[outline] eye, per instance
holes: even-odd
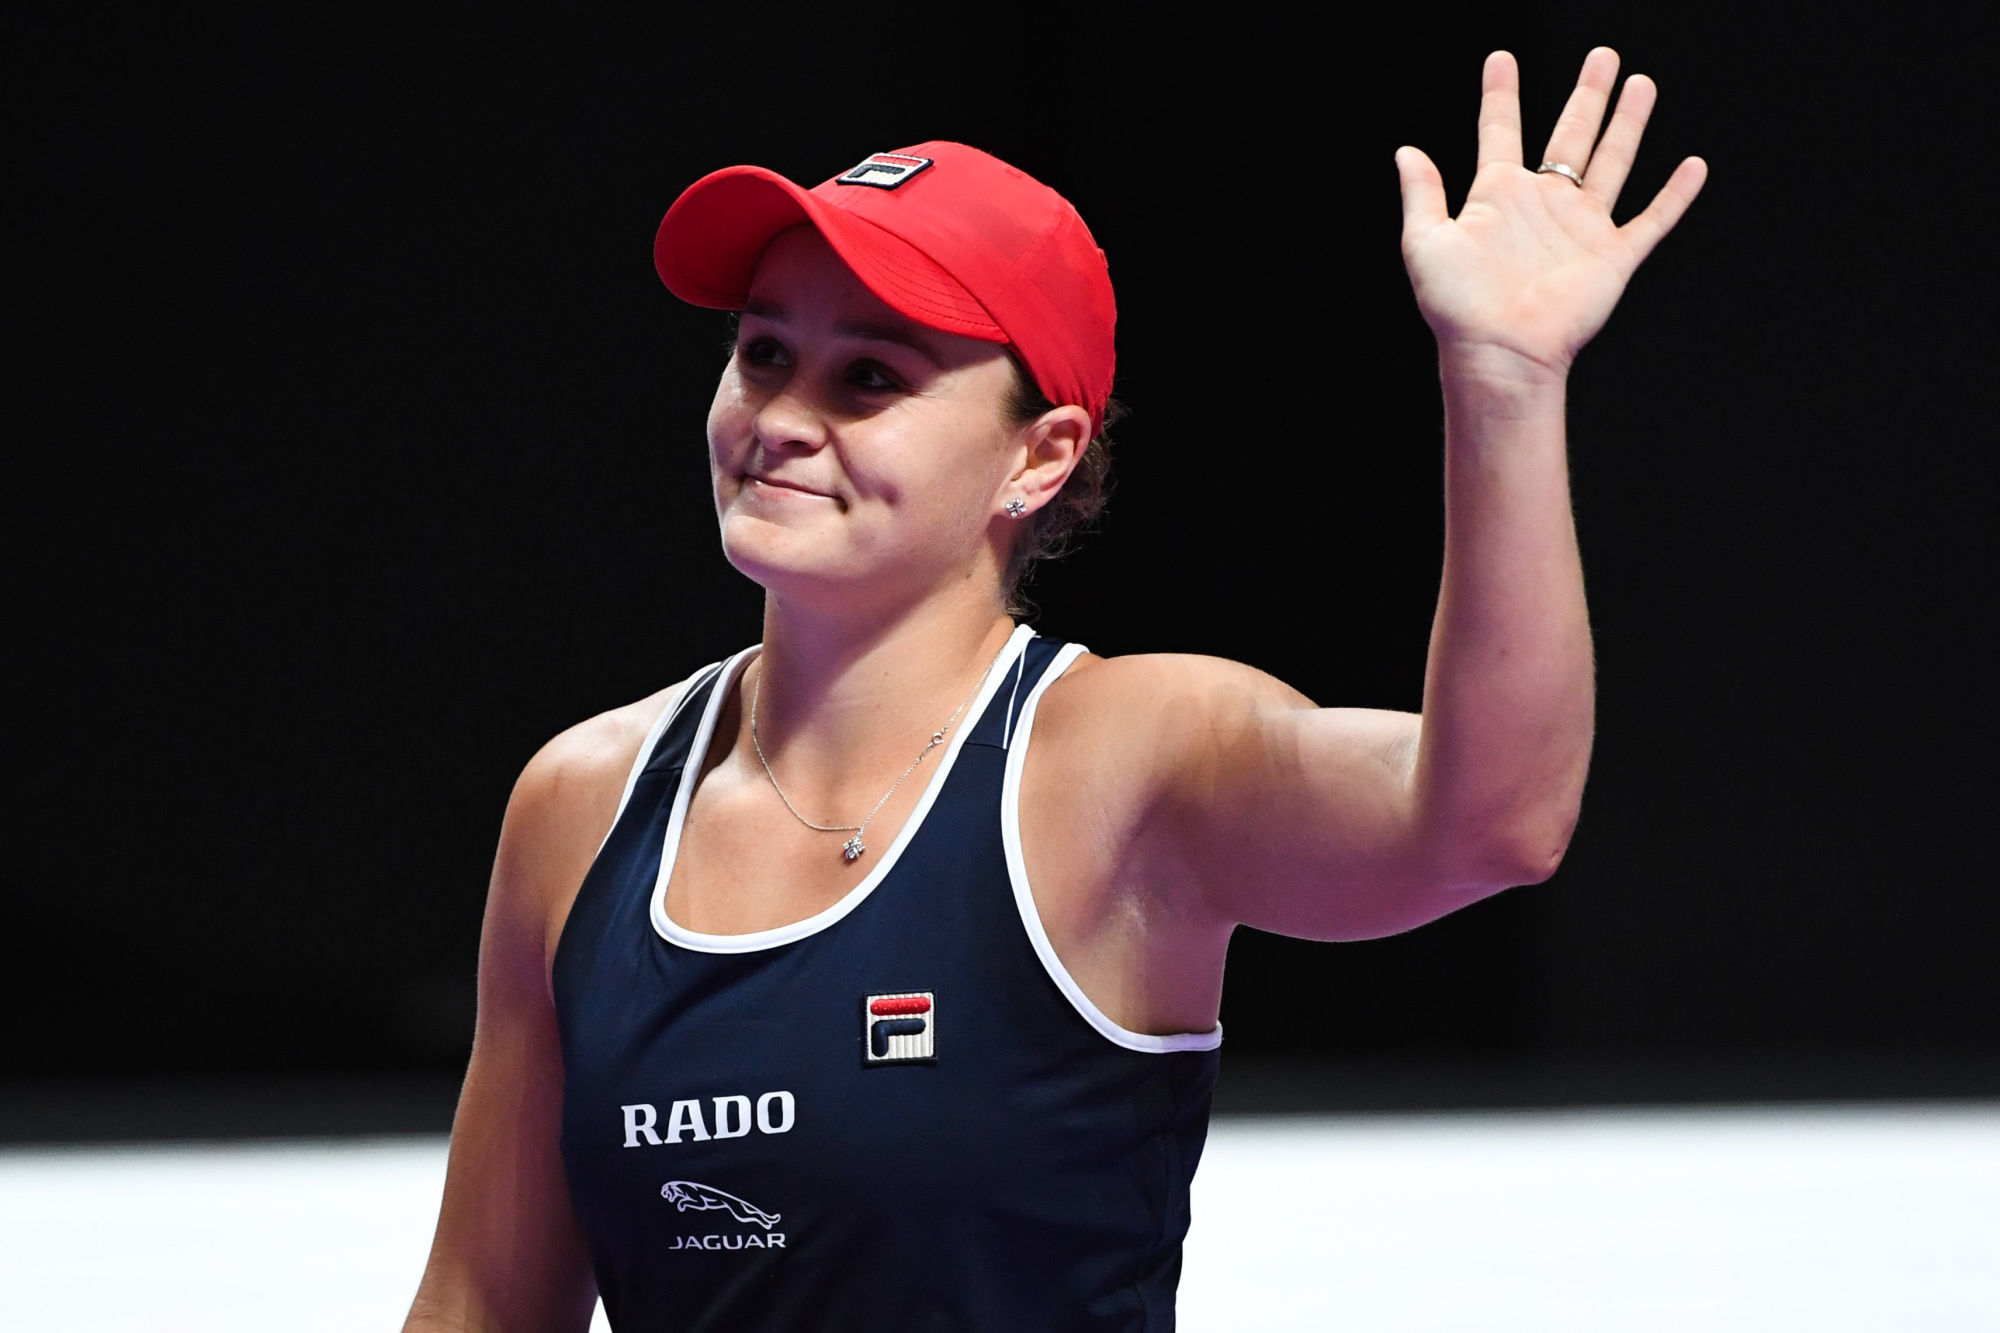
[[[849,385],[864,392],[881,393],[900,391],[904,386],[892,371],[878,362],[869,360],[855,362],[848,372],[847,381]]]
[[[783,365],[785,358],[784,348],[773,338],[759,335],[743,339],[736,345],[736,356],[743,365],[762,368]]]

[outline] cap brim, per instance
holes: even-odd
[[[655,237],[655,264],[662,281],[680,300],[711,309],[743,309],[760,259],[772,240],[795,225],[811,224],[871,292],[899,313],[924,326],[985,341],[1006,342],[1008,337],[977,299],[929,256],[882,227],[845,208],[834,207],[777,173],[758,167],[738,166],[711,173],[688,188],[668,210]]]

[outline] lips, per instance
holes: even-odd
[[[822,498],[832,499],[836,498],[829,493],[789,479],[751,473],[744,473],[745,482],[757,482],[764,486]]]

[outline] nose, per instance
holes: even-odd
[[[752,419],[752,430],[757,444],[764,450],[810,452],[818,450],[827,443],[827,433],[824,415],[810,397],[800,391],[799,377],[793,376],[780,386],[757,408]]]

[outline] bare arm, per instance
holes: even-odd
[[[1537,163],[1561,163],[1582,179],[1530,170],[1522,154],[1517,72],[1512,56],[1496,51],[1483,69],[1478,174],[1457,219],[1448,217],[1442,180],[1426,155],[1411,148],[1398,153],[1404,200],[1403,250],[1420,306],[1438,341],[1446,421],[1446,551],[1411,785],[1419,831],[1434,858],[1431,881],[1451,899],[1544,879],[1555,870],[1575,825],[1589,756],[1594,702],[1590,634],[1567,480],[1564,400],[1570,364],[1608,318],[1634,271],[1692,202],[1707,174],[1701,159],[1684,160],[1650,205],[1622,228],[1611,219],[1657,95],[1650,79],[1634,76],[1598,142],[1618,68],[1616,52],[1598,47],[1587,57],[1575,88]]]
[[[445,1189],[432,1249],[404,1333],[580,1333],[588,1327],[597,1295],[584,1239],[573,1216],[558,1151],[563,1073],[548,967],[560,925],[614,815],[630,763],[650,722],[674,690],[575,727],[552,741],[527,764],[509,801],[489,891],[480,947],[478,1013],[472,1053],[454,1124]]]
[[[1250,669],[1196,659],[1158,659],[1153,687],[1126,696],[1177,701],[1160,725],[1158,802],[1171,817],[1146,821],[1177,840],[1210,916],[1300,936],[1357,939],[1408,929],[1503,888],[1546,878],[1560,861],[1576,820],[1591,746],[1594,699],[1591,642],[1567,480],[1564,399],[1569,364],[1608,317],[1632,272],[1686,209],[1706,176],[1700,159],[1687,159],[1645,211],[1620,228],[1610,218],[1654,99],[1652,82],[1635,76],[1593,152],[1618,67],[1615,52],[1594,50],[1543,155],[1581,173],[1584,185],[1523,165],[1514,60],[1495,52],[1484,68],[1478,176],[1457,219],[1447,215],[1443,183],[1427,156],[1410,147],[1398,152],[1405,211],[1403,249],[1420,307],[1438,339],[1446,421],[1446,551],[1420,715],[1315,707],[1305,698]]]

